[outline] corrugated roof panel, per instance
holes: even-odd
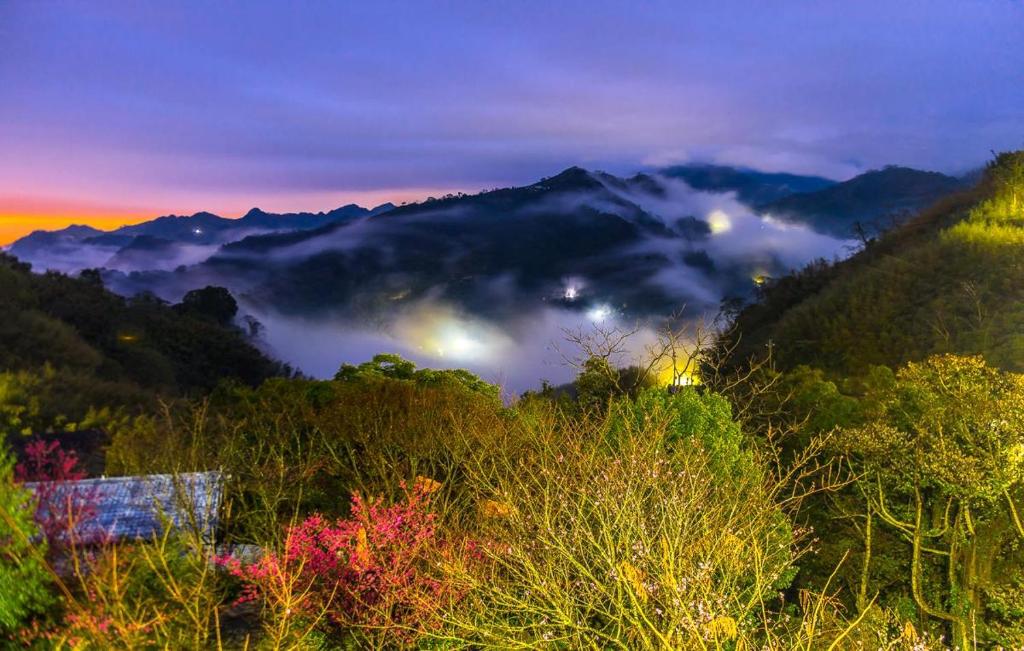
[[[147,539],[161,533],[164,520],[176,528],[192,528],[201,533],[205,540],[212,543],[223,486],[222,475],[218,472],[191,473],[86,479],[58,484],[26,483],[26,487],[39,494],[42,486],[48,486],[43,492],[49,504],[67,504],[70,498],[75,504],[92,504],[95,514],[75,526],[74,536],[78,542],[91,543],[106,541],[116,542],[127,539]],[[46,516],[44,503],[42,516]]]

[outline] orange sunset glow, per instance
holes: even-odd
[[[5,246],[36,230],[58,230],[71,225],[86,225],[102,230],[109,230],[170,214],[186,215],[206,211],[228,218],[238,217],[254,206],[273,212],[314,212],[327,211],[349,203],[371,206],[391,201],[396,204],[417,201],[429,196],[436,196],[470,190],[463,188],[428,188],[417,187],[391,190],[377,190],[337,193],[291,194],[260,198],[221,198],[199,195],[177,200],[160,197],[159,206],[122,205],[86,200],[38,198],[34,196],[0,195],[0,246]]]
[[[54,230],[63,228],[73,224],[84,224],[100,229],[106,230],[152,218],[155,214],[152,208],[123,206],[84,201],[65,200],[18,196],[0,196],[0,246],[6,245],[36,230]]]

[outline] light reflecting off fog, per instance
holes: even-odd
[[[712,234],[719,234],[727,232],[732,228],[732,223],[728,214],[721,210],[714,210],[708,215],[707,220],[709,226]]]
[[[539,388],[543,379],[555,385],[569,382],[576,372],[562,357],[576,358],[580,349],[566,340],[565,329],[589,331],[594,326],[587,314],[563,309],[544,308],[521,320],[497,324],[461,315],[453,309],[431,305],[424,305],[405,312],[393,323],[377,328],[357,327],[341,319],[309,319],[265,313],[252,312],[266,327],[263,338],[269,352],[310,376],[323,379],[333,377],[342,363],[357,364],[369,360],[377,353],[396,353],[422,367],[439,368],[464,368],[501,387],[509,400],[527,390]],[[652,329],[642,328],[630,341],[628,353],[617,361],[623,365],[643,360],[646,349],[657,337]],[[610,310],[601,325],[633,328],[635,323],[620,323]]]

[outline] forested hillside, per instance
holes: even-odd
[[[897,166],[888,166],[882,169],[866,172],[846,181],[813,191],[803,191],[760,204],[761,209],[779,218],[812,225],[816,230],[850,238],[856,233],[873,235],[902,223],[910,216],[941,198],[965,187],[964,180],[938,173]]]
[[[814,458],[843,466],[840,485],[806,501],[795,521],[815,531],[821,543],[796,578],[796,585],[821,590],[827,577],[846,603],[874,627],[896,612],[911,618],[913,638],[929,630],[939,647],[1018,648],[1024,641],[1024,565],[1021,508],[1024,491],[1024,273],[1024,151],[997,155],[977,188],[934,205],[906,225],[867,243],[865,250],[837,265],[818,264],[764,287],[761,300],[741,311],[710,360],[731,352],[731,362],[715,368],[709,379],[742,409],[745,426],[787,457],[800,458],[818,440],[828,441]]]
[[[990,363],[1009,370],[1024,371],[1024,199],[1024,154],[1002,154],[990,165],[981,183],[975,188],[940,201],[905,225],[869,241],[862,252],[836,265],[817,264],[762,288],[762,300],[740,312],[733,332],[745,357],[763,350],[770,341],[776,362],[786,369],[805,363],[836,373],[858,373],[875,364],[897,365],[938,353],[982,354]]]
[[[210,288],[194,291],[181,304],[172,306],[145,294],[127,300],[104,289],[96,273],[83,272],[78,278],[56,273],[37,274],[15,258],[0,254],[0,380],[6,400],[20,394],[23,409],[17,420],[36,414],[36,420],[23,425],[49,426],[82,418],[91,408],[152,405],[157,396],[175,397],[207,391],[223,380],[233,380],[254,385],[288,370],[262,353],[231,322],[238,307],[224,289]],[[16,416],[8,404],[11,420]]]

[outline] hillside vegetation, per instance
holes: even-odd
[[[251,344],[244,333],[230,323],[237,307],[224,290],[199,290],[175,307],[144,294],[127,300],[106,290],[95,273],[84,272],[79,278],[56,273],[36,274],[15,258],[0,254],[0,357],[0,396],[20,402],[19,415],[10,415],[11,424],[35,414],[34,426],[59,427],[79,420],[93,407],[153,405],[155,396],[178,396],[208,391],[227,378],[253,385],[288,370],[267,357]]]
[[[959,649],[1024,647],[1024,385],[1019,335],[1024,217],[1024,152],[997,156],[977,189],[946,200],[839,265],[818,264],[766,286],[759,302],[739,312],[732,328],[707,347],[683,347],[694,332],[665,330],[647,349],[657,357],[646,367],[615,368],[612,361],[629,333],[614,329],[590,339],[572,391],[546,387],[504,405],[497,388],[464,370],[424,370],[397,356],[384,353],[359,366],[344,364],[331,380],[269,376],[278,370],[228,325],[235,311],[229,294],[215,286],[193,291],[179,305],[113,298],[90,272],[82,278],[33,274],[10,258],[4,260],[4,301],[19,308],[4,333],[4,363],[24,370],[2,375],[0,410],[8,443],[24,443],[45,431],[44,411],[65,408],[68,395],[93,408],[106,400],[97,387],[130,387],[152,401],[113,428],[105,457],[107,475],[221,470],[225,483],[215,551],[187,523],[149,539],[79,549],[70,532],[95,507],[84,494],[56,507],[43,490],[29,495],[26,480],[54,487],[81,475],[77,458],[45,440],[18,445],[20,464],[0,452],[0,632],[3,642],[28,648],[207,649],[484,648],[645,649]],[[96,386],[59,395],[29,386],[39,379]]]
[[[905,221],[907,217],[928,206],[941,198],[964,188],[964,182],[960,179],[937,173],[896,166],[889,166],[882,169],[869,171],[844,182],[813,191],[800,192],[759,204],[760,209],[782,219],[809,224],[817,230],[843,237],[853,237],[857,232],[875,234]]]
[[[788,369],[805,363],[840,374],[859,373],[876,364],[896,365],[941,353],[981,354],[992,364],[1009,370],[1024,371],[1024,205],[1020,197],[1024,177],[1022,153],[1002,154],[990,165],[980,186],[942,200],[904,226],[880,236],[848,260],[833,265],[817,264],[764,288],[762,300],[739,313],[732,336],[742,339],[742,352],[752,355],[771,343],[777,363]]]

